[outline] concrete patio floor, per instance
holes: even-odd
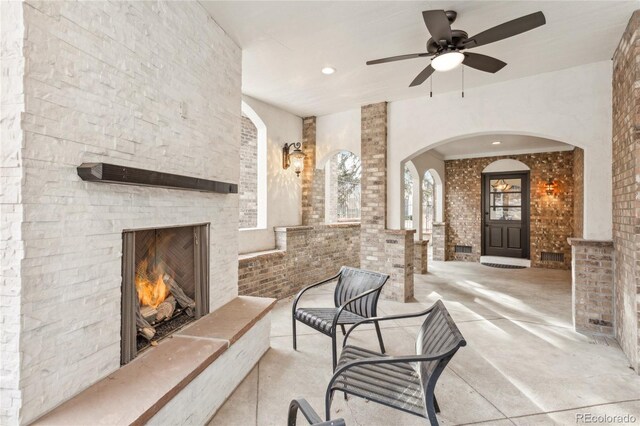
[[[570,272],[536,269],[497,269],[478,264],[457,262],[430,262],[428,275],[415,275],[415,302],[409,303],[379,301],[379,314],[384,315],[421,311],[441,297],[469,344],[455,355],[437,384],[436,393],[442,412],[437,416],[441,425],[485,423],[495,425],[576,424],[576,414],[635,416],[635,422],[640,422],[640,378],[630,367],[624,355],[613,339],[595,339],[572,331]],[[302,396],[322,415],[325,388],[331,376],[331,358],[330,339],[305,326],[299,326],[298,351],[293,351],[291,344],[291,298],[278,302],[273,314],[271,348],[213,418],[209,425],[285,425],[289,401]],[[376,426],[429,424],[426,420],[354,397],[346,401],[336,393],[331,416],[344,418],[348,425]],[[415,338],[421,318],[383,324],[383,335],[389,354],[414,354]],[[332,285],[308,294],[306,306],[332,306],[332,289]],[[375,333],[371,328],[354,333],[352,343],[377,349]],[[299,425],[307,424],[299,414]]]

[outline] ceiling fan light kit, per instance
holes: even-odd
[[[427,52],[402,55],[368,61],[366,65],[371,65],[424,57],[433,57],[430,64],[419,73],[409,86],[411,87],[420,85],[432,75],[434,71],[450,71],[462,64],[484,72],[495,73],[502,69],[507,63],[492,57],[475,53],[465,52],[467,50],[495,42],[532,30],[545,24],[546,19],[543,13],[539,11],[498,25],[471,37],[464,31],[451,28],[451,24],[456,20],[457,15],[456,11],[432,10],[422,12],[424,22],[431,36],[426,45]]]
[[[452,70],[458,67],[463,62],[465,58],[464,54],[458,51],[450,51],[438,55],[432,59],[431,64],[435,71],[444,72]]]

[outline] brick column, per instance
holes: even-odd
[[[361,263],[362,268],[391,274],[391,278],[383,291],[383,297],[400,301],[406,301],[413,297],[413,238],[414,230],[386,230],[387,188],[387,102],[382,102],[361,107],[361,159],[362,167],[361,190]]]
[[[434,261],[445,261],[446,259],[445,255],[446,247],[446,224],[443,222],[433,222],[432,238],[433,258]]]
[[[325,223],[325,207],[324,203],[325,193],[325,183],[324,170],[316,169],[316,117],[308,117],[303,119],[302,149],[306,156],[304,162],[304,169],[300,176],[302,180],[302,225],[316,225]]]
[[[414,246],[414,273],[419,274],[426,274],[428,271],[428,247],[429,239],[415,241]]]
[[[572,251],[572,310],[574,327],[576,331],[610,335],[614,334],[613,281],[613,241],[602,241],[586,240],[578,238],[568,238]]]

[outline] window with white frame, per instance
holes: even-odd
[[[326,212],[327,220],[329,223],[360,221],[361,193],[361,162],[358,156],[348,151],[340,151],[334,155],[328,160],[325,168],[326,178],[326,201],[327,199]]]
[[[242,106],[240,152],[240,173],[238,186],[239,206],[239,229],[266,229],[266,126],[251,107],[243,102]]]

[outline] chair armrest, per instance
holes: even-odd
[[[428,314],[435,308],[435,304],[430,307],[424,311],[419,312],[415,313],[394,315],[381,317],[374,317],[365,319],[354,324],[350,327],[345,335],[343,342],[343,347],[346,346],[346,342],[352,331],[357,327],[363,324],[367,323],[391,320],[403,319],[424,316]]]
[[[340,306],[333,320],[332,325],[332,330],[336,331],[335,330],[338,323],[339,317],[346,307],[355,301],[377,291],[379,291],[386,282],[379,286],[366,291],[350,299]]]
[[[310,425],[319,426],[345,426],[345,421],[341,418],[327,421],[323,421],[317,413],[313,409],[306,400],[302,398],[298,398],[291,401],[289,408],[288,420],[287,422],[288,426],[296,426],[297,422],[297,415],[298,409],[300,410]]]
[[[295,317],[295,312],[297,304],[302,295],[307,291],[318,286],[322,285],[334,280],[340,276],[341,272],[341,271],[335,275],[322,281],[313,284],[306,287],[305,287],[298,292],[294,299],[292,306],[292,315],[294,319]]]

